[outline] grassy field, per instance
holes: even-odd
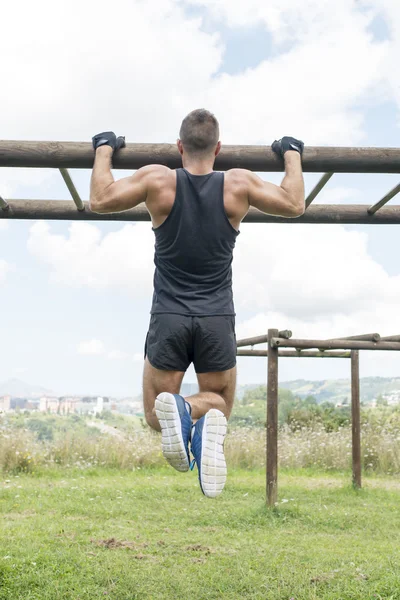
[[[349,475],[320,475],[304,471],[281,473],[279,504],[274,510],[267,510],[264,503],[264,474],[260,471],[232,471],[223,494],[216,500],[207,499],[200,494],[195,473],[181,474],[165,469],[122,471],[60,469],[40,475],[2,475],[0,496],[1,517],[0,540],[0,599],[21,600],[172,599],[176,600],[225,598],[230,599],[250,598],[267,600],[340,599],[400,599],[400,482],[395,479],[367,478],[364,490],[357,492],[349,486]]]

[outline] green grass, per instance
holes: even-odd
[[[349,486],[349,475],[327,475],[296,472],[280,474],[280,505],[271,511],[265,507],[264,476],[262,472],[231,471],[225,491],[217,500],[206,499],[199,491],[196,473],[179,474],[167,469],[149,471],[85,471],[61,469],[40,475],[3,476],[0,491],[0,600],[44,600],[55,599],[93,600],[104,598],[115,600],[250,598],[268,600],[305,600],[400,599],[400,483],[394,479],[368,478],[362,491],[356,492]]]

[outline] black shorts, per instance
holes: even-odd
[[[236,364],[235,316],[213,316],[195,317],[172,314],[152,314],[145,344],[145,355],[153,367],[162,370],[185,372],[189,366],[193,362],[196,373],[220,372],[233,368]]]

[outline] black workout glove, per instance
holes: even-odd
[[[304,144],[302,141],[292,137],[285,136],[279,140],[274,141],[271,147],[274,152],[279,156],[283,158],[286,151],[297,151],[301,156],[304,149]]]
[[[121,148],[125,147],[125,137],[123,136],[116,137],[114,132],[109,131],[107,132],[103,132],[96,135],[92,138],[93,148],[95,150],[101,146],[106,145],[110,146],[114,152]]]

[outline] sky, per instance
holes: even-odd
[[[85,1],[18,0],[3,7],[0,73],[0,136],[5,139],[89,141],[96,132],[111,129],[131,142],[175,142],[182,118],[194,108],[205,107],[214,112],[220,122],[222,144],[268,144],[285,134],[303,139],[306,145],[399,146],[400,129],[400,5],[397,0],[268,0],[145,0]],[[148,327],[152,288],[154,239],[150,224],[36,222],[0,220],[0,256],[1,340],[0,381],[14,376],[64,394],[136,395],[140,392],[144,339]],[[291,329],[295,337],[328,338],[376,331],[384,335],[400,333],[400,273],[397,226],[373,226],[242,224],[234,259],[234,289],[238,338],[264,334],[268,328]],[[0,169],[0,196],[9,199],[69,199],[68,192],[57,169]],[[396,175],[335,175],[315,202],[373,204],[399,182]],[[350,362],[341,360],[287,359],[280,361],[280,380],[349,377]],[[400,376],[400,354],[367,352],[361,356],[361,376]],[[239,384],[266,382],[266,359],[239,358]],[[71,170],[71,175],[83,199],[88,199],[90,170]],[[305,174],[307,193],[321,175]],[[264,174],[260,176],[279,184],[282,174]],[[194,370],[188,370],[186,381],[195,381]],[[115,171],[116,178],[128,173]]]

